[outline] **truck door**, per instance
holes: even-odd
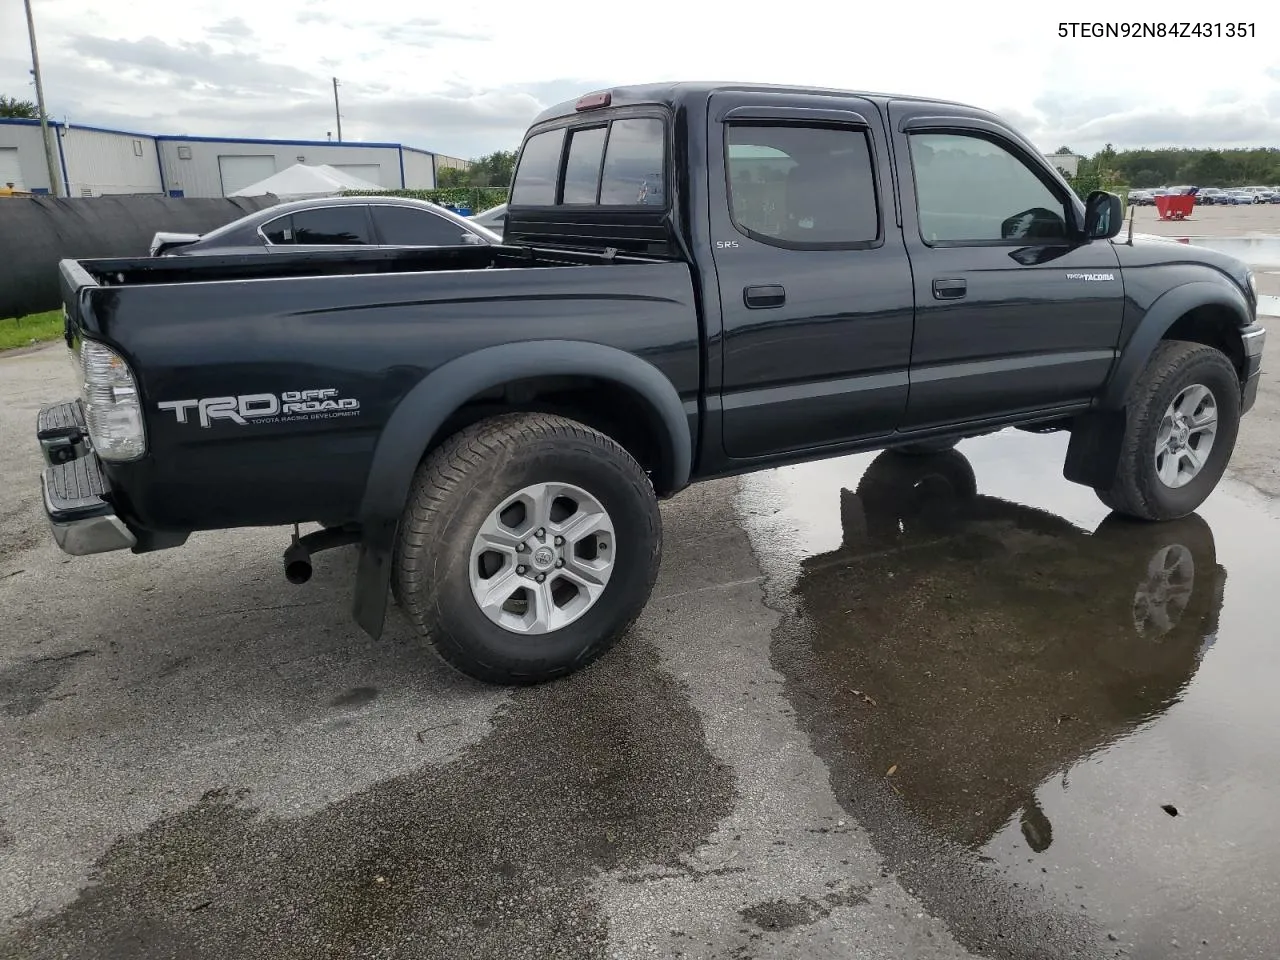
[[[723,441],[727,457],[746,459],[888,435],[899,426],[906,409],[913,315],[911,270],[895,214],[884,131],[876,105],[857,97],[725,92],[710,99],[708,146],[711,238],[723,314],[722,399]]]
[[[890,103],[889,116],[903,209],[903,231],[914,274],[916,317],[906,426],[915,428],[1035,411],[1064,409],[1087,402],[1101,387],[1114,360],[1123,314],[1123,285],[1116,252],[1109,241],[1081,242],[1070,233],[1079,211],[1069,189],[1052,175],[1045,161],[999,126],[979,117],[937,116],[938,105],[903,101]]]

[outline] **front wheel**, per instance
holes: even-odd
[[[1168,341],[1160,343],[1128,395],[1126,428],[1115,480],[1110,488],[1096,490],[1103,503],[1117,512],[1144,520],[1170,520],[1191,514],[1211,494],[1224,473],[1236,442],[1240,413],[1240,383],[1236,372],[1228,359],[1217,349],[1192,342]]]
[[[610,438],[576,421],[545,414],[514,414],[486,420],[458,433],[429,455],[418,470],[401,525],[393,581],[398,599],[417,629],[453,667],[478,680],[507,684],[540,683],[582,668],[610,648],[642,612],[655,582],[661,555],[661,518],[654,489],[636,460]]]

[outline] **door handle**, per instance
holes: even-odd
[[[785,302],[785,288],[781,285],[775,284],[771,285],[746,286],[743,292],[745,305],[749,308],[754,309],[769,308],[782,306]]]
[[[941,300],[958,299],[965,298],[967,291],[967,281],[961,277],[960,279],[935,279],[932,284],[934,297]]]

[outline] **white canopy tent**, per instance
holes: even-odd
[[[309,165],[298,163],[258,182],[232,192],[230,196],[241,197],[260,196],[272,194],[284,201],[336,196],[344,190],[379,190],[381,186],[329,165]]]

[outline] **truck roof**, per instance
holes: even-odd
[[[714,93],[732,91],[849,97],[868,99],[881,104],[891,100],[901,100],[930,103],[961,108],[972,111],[981,109],[967,104],[930,97],[842,89],[742,82],[675,81],[669,82],[614,87],[583,92],[583,95],[609,92],[611,99],[610,106],[657,104],[675,107],[691,100],[705,101]],[[549,107],[535,118],[533,125],[575,114],[578,97]]]

